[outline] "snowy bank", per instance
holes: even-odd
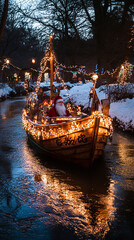
[[[0,99],[3,100],[1,99],[5,99],[12,93],[16,94],[15,93],[15,92],[12,88],[7,85],[9,84],[0,84]]]
[[[122,100],[117,102],[111,103],[110,108],[110,113],[111,117],[116,119],[116,123],[118,127],[122,129],[124,131],[133,131],[134,133],[134,98],[132,99],[127,99],[129,98]]]
[[[110,116],[114,119],[116,119],[116,125],[120,128],[125,131],[128,130],[134,132],[134,97],[131,99],[127,98],[119,101],[113,102],[111,102],[110,107],[110,113],[109,111]],[[86,84],[80,83],[76,83],[72,84],[68,82],[68,83],[65,84],[71,89],[67,90],[61,90],[60,94],[64,99],[66,103],[70,97],[74,105],[78,105],[82,107],[84,109],[82,110],[87,109],[89,101],[89,95],[90,89],[93,85],[93,83],[84,83]],[[103,99],[107,98],[107,93],[110,88],[111,93],[116,91],[114,90],[119,88],[119,91],[122,87],[123,86],[119,86],[112,84],[113,85],[106,86],[102,86],[97,89],[96,90],[98,96],[100,100]],[[0,88],[0,99],[5,98],[9,96],[11,92],[16,92],[6,84],[4,87],[1,83]],[[130,93],[134,95],[134,84],[126,84],[125,87],[125,92]],[[43,87],[47,85],[48,84],[41,83],[42,88]],[[56,86],[60,86],[59,82]],[[48,91],[47,94],[49,93],[50,95],[50,91]]]
[[[133,131],[134,133],[134,98],[130,99],[129,98],[114,102],[110,104],[110,110],[109,112],[110,116],[116,120],[116,125],[121,129],[124,131]],[[91,83],[87,83],[79,86],[75,86],[70,89],[69,91],[63,90],[61,91],[61,95],[65,100],[66,101],[69,97],[70,96],[71,97],[73,102],[75,105],[79,105],[85,109],[88,107],[89,95],[90,87],[94,85]],[[102,86],[97,89],[96,90],[97,93],[100,100],[103,99],[107,98],[107,96],[108,86]],[[134,84],[126,84],[125,88],[126,88],[127,93],[134,93]],[[110,85],[109,87],[113,93],[116,88],[117,90],[117,85]],[[121,85],[119,89],[123,88],[122,87]]]

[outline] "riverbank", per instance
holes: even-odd
[[[119,129],[123,131],[134,132],[134,110],[133,112],[134,106],[134,84],[130,83],[124,85],[110,84],[112,85],[103,85],[96,89],[97,94],[100,100],[105,99],[108,95],[110,98],[110,110],[109,115],[113,118],[114,126]],[[73,105],[77,105],[81,106],[82,111],[86,111],[88,107],[89,101],[89,94],[90,88],[92,85],[92,83],[87,82],[85,83],[75,83],[73,84],[67,83],[69,90],[68,91],[63,89],[61,90],[60,94],[63,98],[66,103],[69,99],[71,99]],[[17,89],[13,89],[6,84],[5,86],[1,87],[0,88],[0,100],[2,101],[8,98],[23,95],[25,95],[25,91],[23,85],[25,84],[21,83],[15,88]],[[48,86],[44,83],[41,83],[41,86],[47,89]],[[49,90],[45,92],[49,95]]]
[[[134,130],[134,110],[133,112],[134,106],[134,84],[130,83],[124,85],[113,84],[109,85],[103,85],[96,89],[97,94],[100,100],[103,99],[110,97],[110,109],[109,114],[113,119],[114,126],[119,129],[123,131],[132,132],[133,134]],[[92,83],[85,83],[87,84],[82,84],[79,86],[75,86],[70,89],[69,93],[68,93],[64,90],[61,91],[61,95],[62,97],[67,99],[70,95],[72,98],[73,104],[81,106],[81,107],[83,111],[87,109],[88,108],[89,98],[89,90],[92,85]]]

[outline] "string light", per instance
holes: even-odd
[[[51,118],[51,123],[53,124],[50,124],[50,118],[48,119],[47,117],[43,117],[41,125],[37,123],[37,118],[34,118],[33,122],[29,119],[29,115],[30,109],[34,107],[37,101],[37,95],[39,90],[40,84],[42,78],[42,74],[45,72],[46,66],[48,61],[50,61],[50,52],[48,48],[45,53],[45,55],[41,61],[40,64],[41,71],[40,71],[38,76],[37,81],[35,88],[35,92],[31,93],[28,98],[26,108],[23,110],[22,119],[23,124],[24,128],[28,134],[32,136],[34,140],[45,140],[57,138],[65,136],[67,136],[70,134],[75,133],[74,136],[80,135],[82,130],[83,131],[88,130],[92,128],[93,129],[94,128],[95,120],[96,118],[100,118],[100,127],[103,133],[107,136],[111,136],[112,132],[112,121],[110,117],[106,116],[101,112],[96,111],[91,114],[93,115],[81,119],[81,109],[78,105],[77,110],[77,117],[65,118]],[[53,53],[54,63],[57,72],[57,76],[61,83],[64,89],[67,90],[67,85],[66,87],[65,83],[60,74],[60,70],[63,68],[65,69],[64,65],[58,64],[54,51]],[[95,85],[98,75],[93,75],[92,81]],[[62,124],[55,124],[55,121],[62,121],[63,119],[64,123]],[[66,126],[65,122],[68,120],[69,121]],[[71,105],[67,105],[69,106],[67,107],[71,109]]]
[[[22,120],[24,128],[33,138],[38,139],[44,140],[51,139],[59,137],[68,135],[72,133],[79,132],[82,130],[85,130],[93,127],[94,125],[94,121],[96,118],[100,118],[100,129],[101,127],[107,136],[111,136],[113,131],[112,124],[112,119],[109,117],[105,116],[102,112],[96,111],[90,116],[84,119],[78,119],[74,120],[75,118],[70,122],[69,121],[69,126],[67,130],[65,124],[60,124],[60,126],[57,124],[50,125],[47,121],[47,118],[46,121],[46,125],[38,124],[36,122],[32,122],[32,121],[28,119],[28,117],[26,109],[24,109],[23,112],[22,116]]]
[[[133,69],[133,65],[128,62],[128,60],[127,60],[121,65],[118,76],[117,77],[117,82],[121,84],[127,83],[126,82],[127,80],[131,78]]]

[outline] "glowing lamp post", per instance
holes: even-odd
[[[31,78],[33,82],[33,69],[31,69]],[[35,64],[36,61],[35,58],[32,58],[32,64]]]
[[[10,69],[9,63],[10,65],[10,60],[6,58],[5,60],[4,58],[4,63],[2,67],[2,77],[1,75],[2,79],[2,83],[3,82],[3,78],[5,78],[5,77],[3,72],[4,68]],[[8,76],[6,78],[7,79],[10,77]],[[7,73],[8,75],[10,74],[8,73]]]
[[[98,75],[96,74],[95,73],[92,77],[92,79],[96,82],[98,78]]]
[[[92,113],[94,108],[95,94],[95,90],[96,84],[98,77],[98,75],[97,74],[93,74],[92,78],[94,82],[93,93],[91,94],[93,94],[91,108],[91,113]]]
[[[5,60],[6,64],[10,64],[10,60],[8,59]]]
[[[95,91],[96,84],[98,77],[98,75],[97,74],[93,74],[92,78],[94,82],[94,89]]]
[[[32,63],[35,64],[36,60],[35,62],[35,58],[32,58]]]

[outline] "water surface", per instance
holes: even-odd
[[[107,144],[103,158],[91,169],[87,171],[55,162],[36,153],[32,147],[28,143],[26,134],[22,127],[21,116],[22,109],[24,105],[24,98],[19,98],[15,100],[10,100],[0,103],[0,239],[31,240],[38,240],[47,239],[54,240],[103,239],[120,239],[125,240],[133,239],[134,231],[134,227],[133,220],[134,212],[133,208],[134,204],[134,169],[133,165],[134,159],[134,138],[114,132],[113,141]]]

